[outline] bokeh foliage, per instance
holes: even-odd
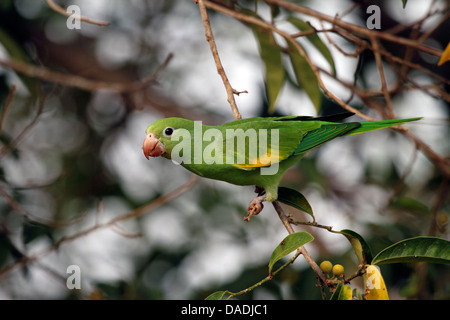
[[[213,292],[226,289],[235,292],[248,287],[266,277],[271,252],[287,234],[270,206],[246,225],[242,220],[248,203],[255,193],[250,189],[201,180],[188,191],[146,214],[82,236],[84,230],[141,207],[185,183],[191,175],[161,158],[147,162],[140,151],[146,126],[160,117],[179,116],[214,124],[233,120],[205,38],[198,8],[194,1],[94,1],[73,1],[82,8],[82,14],[112,22],[105,28],[83,23],[79,31],[66,28],[66,18],[50,9],[42,0],[5,0],[0,3],[0,60],[10,59],[99,82],[130,84],[153,74],[171,53],[175,54],[154,83],[138,91],[88,90],[38,77],[28,76],[5,65],[0,66],[0,105],[4,111],[12,86],[17,88],[3,121],[0,139],[0,298],[115,299],[203,299]],[[396,132],[387,132],[335,142],[312,153],[286,175],[283,184],[304,194],[311,205],[317,222],[335,228],[357,230],[376,253],[401,240],[426,235],[448,238],[448,177],[404,136]],[[330,114],[344,111],[339,105],[326,97],[306,62],[291,45],[275,34],[210,10],[211,26],[232,85],[249,92],[240,94],[236,100],[244,117],[284,114]],[[391,55],[421,66],[417,68],[400,67],[384,61],[390,84],[400,84],[390,94],[396,115],[424,116],[423,124],[407,127],[444,158],[450,152],[448,124],[449,114],[448,83],[438,83],[426,71],[448,79],[450,62],[437,67],[437,59],[388,41],[382,41],[383,48]],[[380,33],[394,30],[398,37],[417,39],[431,29],[427,39],[431,45],[446,48],[450,19],[422,27],[424,22],[404,22],[403,18],[421,7],[413,1],[396,1],[405,12],[389,10],[388,1],[338,1],[329,8],[311,1],[292,1],[332,15],[360,4],[348,13],[349,20],[364,27],[367,18],[366,7],[375,3],[382,8]],[[332,75],[342,76],[356,87],[379,92],[380,86],[374,52],[367,49],[343,60],[337,58],[340,54],[322,33],[312,33],[300,39],[307,53]],[[381,266],[391,298],[450,298],[449,270],[447,265],[416,263]],[[314,274],[300,258],[273,279],[243,298],[321,299]],[[344,265],[347,274],[355,271],[358,264],[350,244],[343,236],[308,226],[296,226],[313,234],[315,240],[308,245],[317,261],[325,259]],[[216,1],[242,14],[284,24],[293,33],[311,31],[310,17],[255,1]],[[334,91],[360,112],[376,117],[389,112],[371,106],[386,105],[381,94],[361,99],[337,86]],[[66,286],[66,267],[73,264],[80,265],[82,272],[82,290],[68,290]],[[352,42],[332,39],[348,53],[358,49]],[[297,220],[309,221],[311,216],[289,207]],[[49,253],[30,262],[28,258],[48,249]],[[439,17],[448,12],[448,7],[435,14]],[[73,241],[63,241],[79,233]],[[446,1],[436,1],[442,7]]]

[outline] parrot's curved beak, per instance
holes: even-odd
[[[151,133],[148,133],[146,137],[143,144],[143,151],[146,158],[149,159],[149,157],[157,157],[165,153],[165,148],[163,144]]]

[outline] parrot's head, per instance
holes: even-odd
[[[146,137],[143,144],[143,151],[146,158],[162,156],[171,160],[171,152],[174,146],[178,144],[180,140],[176,139],[172,140],[178,129],[192,130],[194,121],[180,118],[164,118],[153,123],[146,128]]]

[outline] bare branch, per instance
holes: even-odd
[[[76,218],[66,221],[58,221],[42,218],[34,215],[29,212],[21,205],[10,195],[9,195],[7,191],[0,187],[0,196],[2,196],[11,209],[16,213],[21,215],[30,221],[31,221],[55,228],[65,227],[76,223],[81,221],[87,215],[83,214]]]
[[[367,120],[374,120],[374,119],[364,114],[358,110],[351,106],[347,104],[330,91],[325,85],[320,74],[318,67],[313,63],[304,50],[294,38],[286,32],[283,31],[270,24],[263,21],[250,16],[245,15],[223,7],[209,1],[205,2],[205,4],[207,7],[231,16],[239,20],[249,23],[254,24],[273,31],[281,36],[291,43],[310,66],[315,74],[320,86],[326,95],[331,99],[337,103],[342,107],[347,110],[354,113]]]
[[[14,86],[13,84],[11,87],[6,101],[1,114],[0,117],[0,134],[1,134],[3,127],[3,126],[5,122],[10,108],[15,94],[16,88],[15,84]]]
[[[34,126],[37,122],[42,112],[44,105],[44,97],[40,97],[38,103],[38,107],[35,115],[29,124],[18,134],[16,138],[7,145],[4,145],[0,150],[0,160],[8,151],[9,150],[14,150],[19,143]]]
[[[141,81],[136,81],[129,83],[117,83],[93,80],[74,75],[57,72],[41,67],[14,60],[4,60],[0,59],[0,65],[10,68],[18,72],[34,78],[36,78],[88,91],[96,91],[103,90],[112,91],[120,93],[130,93],[142,90],[156,82],[161,73],[167,66],[174,55],[169,54],[165,60],[151,76]]]
[[[140,217],[149,212],[156,209],[169,202],[191,189],[196,184],[200,177],[194,175],[187,182],[176,189],[132,211],[119,216],[108,221],[102,224],[98,224],[70,236],[65,236],[51,246],[31,256],[24,256],[10,265],[0,270],[0,279],[16,268],[22,267],[38,260],[59,249],[63,245],[88,235],[96,231],[112,227],[117,228],[117,224],[120,222]]]
[[[373,37],[370,40],[374,49],[374,51],[375,59],[379,74],[380,78],[381,85],[381,89],[383,93],[388,111],[388,117],[390,118],[394,118],[394,115],[392,103],[390,95],[388,89],[385,76],[383,64],[380,53],[380,46],[378,42],[378,40]]]
[[[317,276],[323,283],[327,283],[327,280],[324,274],[320,268],[312,258],[304,246],[303,246],[296,250],[302,254]],[[281,221],[287,230],[289,234],[293,234],[295,232],[294,231],[290,223],[288,218],[280,204],[276,201],[272,202],[272,203]]]
[[[374,37],[399,44],[412,47],[420,51],[436,56],[441,56],[442,50],[435,49],[422,44],[416,41],[394,35],[389,33],[379,32],[346,22],[342,20],[319,12],[309,8],[300,6],[290,2],[278,0],[265,0],[266,3],[282,7],[288,10],[308,15],[340,27],[356,35],[359,35],[367,39]]]
[[[206,39],[210,46],[218,72],[221,77],[226,89],[228,97],[228,101],[231,107],[235,120],[238,120],[242,118],[235,101],[234,96],[235,93],[238,93],[238,91],[234,90],[229,82],[224,69],[221,62],[215,42],[211,28],[208,15],[205,4],[204,0],[198,0],[197,3],[198,3],[202,19],[205,31]]]

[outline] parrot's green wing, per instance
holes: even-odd
[[[224,133],[224,150],[226,150],[225,157],[230,157],[234,159],[233,165],[238,168],[249,171],[283,161],[292,155],[304,135],[310,130],[317,127],[308,125],[304,126],[293,125],[293,123],[298,124],[298,121],[281,122],[275,121],[279,118],[252,118],[252,121],[243,121],[233,122],[225,125],[224,128],[228,130],[232,129],[236,133],[240,131],[241,135],[238,137]],[[239,148],[239,139],[245,142],[245,148]],[[231,144],[235,147],[230,148],[230,139],[235,141]]]
[[[282,117],[280,118],[260,118],[242,123],[241,129],[244,130],[251,128],[256,130],[263,129],[267,129],[267,143],[260,144],[261,137],[258,134],[258,152],[250,154],[247,148],[242,155],[242,151],[235,148],[230,151],[234,153],[235,159],[239,156],[245,158],[245,162],[238,162],[233,165],[244,170],[253,170],[281,162],[293,156],[304,153],[325,143],[339,136],[345,135],[350,131],[360,126],[360,123],[335,123],[325,122],[312,117]],[[245,145],[249,147],[253,143],[249,140]],[[225,141],[228,141],[228,136]]]

